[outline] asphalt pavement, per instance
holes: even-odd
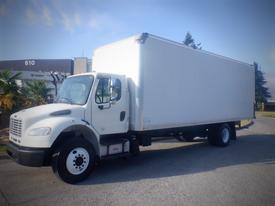
[[[225,148],[219,148],[208,145],[205,140],[197,139],[192,143],[179,142],[175,140],[166,140],[156,143],[149,147],[143,148],[140,155],[127,160],[121,159],[104,161],[98,166],[87,180],[77,185],[69,185],[56,178],[49,167],[35,168],[21,166],[9,160],[0,160],[0,205],[94,205],[183,205],[250,205],[256,205],[275,205],[275,119],[260,117],[255,120],[255,124],[249,128],[238,131],[238,139]]]

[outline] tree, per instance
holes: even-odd
[[[192,47],[192,48],[201,50],[202,49],[201,44],[201,43],[196,44],[195,41],[190,33],[191,32],[187,32],[185,38],[183,42],[184,45]]]
[[[48,94],[51,89],[49,88],[47,88],[46,83],[43,81],[34,81],[30,82],[26,82],[27,87],[23,89],[25,90],[28,97],[32,102],[33,105],[39,105],[47,103]]]
[[[5,111],[12,111],[17,105],[18,107],[18,100],[20,97],[20,89],[18,85],[16,83],[16,79],[18,79],[21,74],[22,73],[17,73],[13,75],[12,76],[12,72],[8,70],[4,70],[6,71],[0,72],[0,107]]]
[[[270,92],[269,92],[267,87],[263,86],[266,84],[266,80],[265,80],[263,72],[259,69],[259,67],[258,63],[254,62],[255,74],[255,101],[257,106],[259,103],[263,103],[267,102],[267,99],[271,97]]]

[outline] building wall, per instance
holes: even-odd
[[[275,102],[266,102],[268,103],[264,103],[264,109],[262,110],[267,111],[275,111]]]
[[[74,67],[73,74],[78,74],[87,72],[91,72],[92,68],[91,70],[91,60],[86,57],[77,57],[75,58],[74,59]]]
[[[52,98],[55,98],[56,94],[56,89],[58,90],[64,78],[69,75],[73,74],[73,68],[74,64],[73,60],[69,59],[27,59],[25,60],[14,60],[0,61],[0,72],[6,70],[11,70],[13,74],[20,72],[21,74],[18,80],[16,81],[19,86],[25,86],[27,81],[28,82],[35,80],[40,80],[45,81],[47,87],[51,89],[48,95]],[[56,82],[56,86],[55,88],[54,82]]]
[[[3,70],[10,69],[8,70],[25,71],[32,71],[53,72],[57,72],[67,74],[73,74],[74,63],[73,60],[69,59],[27,59],[23,60],[14,60],[0,61],[0,71]]]
[[[50,96],[55,97],[56,89],[54,85],[54,80],[57,84],[57,91],[62,83],[64,78],[69,75],[83,73],[91,71],[91,60],[86,57],[76,57],[74,61],[71,59],[34,59],[16,60],[12,60],[0,61],[0,72],[6,70],[12,70],[13,74],[21,72],[20,78],[17,82],[19,86],[25,86],[27,81],[40,80],[45,81],[47,87],[51,89]]]

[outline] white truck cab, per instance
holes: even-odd
[[[63,180],[69,183],[75,183],[86,178],[99,160],[107,158],[119,157],[139,153],[139,146],[150,146],[155,137],[171,136],[180,140],[192,141],[196,137],[206,137],[211,145],[226,147],[232,139],[236,139],[235,123],[243,119],[250,119],[254,118],[255,84],[255,70],[251,65],[205,51],[193,49],[182,44],[158,37],[147,33],[143,33],[99,48],[94,51],[93,62],[93,68],[96,72],[70,76],[63,83],[59,91],[56,103],[34,107],[12,114],[10,118],[10,142],[7,150],[9,155],[19,163],[28,166],[41,166],[51,164],[54,172]]]
[[[63,83],[58,95],[56,102],[52,104],[43,105],[20,111],[11,115],[10,120],[10,143],[8,146],[8,154],[14,158],[19,163],[28,166],[42,166],[50,163],[53,155],[59,162],[60,148],[60,143],[64,147],[63,142],[70,142],[73,146],[80,138],[83,143],[82,147],[73,148],[72,154],[68,156],[66,160],[67,168],[72,174],[79,173],[85,169],[85,164],[88,168],[89,161],[94,161],[105,156],[129,152],[129,141],[125,139],[112,140],[111,147],[108,143],[100,142],[100,137],[115,134],[128,132],[129,120],[129,95],[126,77],[122,75],[116,75],[92,72],[68,77]],[[68,182],[77,180],[62,176],[61,178]],[[58,170],[58,161],[55,166],[54,170]],[[90,143],[90,147],[85,146],[86,143]],[[61,175],[62,171],[57,171]]]

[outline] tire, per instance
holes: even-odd
[[[96,160],[96,154],[94,149],[92,145],[88,142],[82,138],[72,138],[59,147],[54,153],[59,155],[53,155],[52,164],[52,168],[55,175],[64,181],[68,183],[73,184],[80,182],[88,177],[95,166]]]
[[[139,143],[137,139],[135,138],[136,139],[131,139],[130,142],[130,153],[134,156],[136,156],[140,154]]]
[[[212,145],[218,146],[221,147],[225,147],[229,145],[230,141],[231,138],[232,140],[233,133],[232,129],[229,124],[225,123],[220,125],[219,125],[210,129],[209,128],[208,142]]]
[[[208,138],[207,139],[209,144],[212,145],[216,146],[217,145],[216,140],[216,132],[217,128],[215,127],[210,127],[212,128],[209,128],[207,137],[208,135]]]

